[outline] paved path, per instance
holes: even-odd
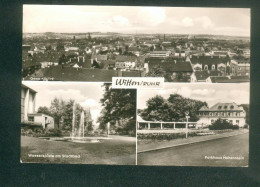
[[[173,140],[159,141],[151,141],[147,143],[142,143],[146,141],[138,140],[138,144],[137,147],[138,153],[143,152],[152,151],[158,149],[168,148],[170,147],[182,145],[195,143],[205,141],[222,138],[225,137],[237,135],[241,134],[248,133],[248,130],[246,129],[241,129],[243,130],[238,130],[230,132],[226,132],[222,134],[209,135],[205,136],[200,136],[192,137],[185,139],[186,138]]]
[[[141,153],[138,153],[137,161],[138,165],[158,165],[191,166],[225,166],[244,167],[248,165],[249,145],[249,133],[245,133],[239,135],[223,138],[215,139],[198,143],[190,144],[163,149]]]

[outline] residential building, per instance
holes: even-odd
[[[229,74],[230,64],[230,60],[228,57],[224,58],[222,58],[218,56],[193,56],[193,55],[187,58],[186,57],[186,61],[190,61],[190,62],[192,65],[193,70],[196,71],[208,70],[213,71],[217,70],[221,72],[222,72],[223,75],[227,75]]]
[[[239,63],[235,60],[231,60],[230,66],[231,70],[231,74],[235,76],[250,76],[250,63]]]
[[[137,57],[135,56],[128,56],[118,55],[120,56],[116,56],[115,68],[116,67],[118,69],[130,69],[135,67],[137,62]]]
[[[150,53],[150,57],[157,57],[161,58],[164,57],[165,58],[170,56],[171,52],[172,51],[151,51]]]
[[[206,79],[211,76],[221,76],[221,72],[219,71],[214,71],[204,70],[202,71],[194,71],[191,76],[191,81],[192,83],[197,82],[206,82]]]

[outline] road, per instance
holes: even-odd
[[[225,138],[224,138],[203,142],[175,147],[142,153],[138,153],[138,165],[160,165],[183,166],[222,166],[239,167],[248,165],[249,147],[249,133],[239,135]],[[240,159],[228,158],[230,157],[240,157]]]

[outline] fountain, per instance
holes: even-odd
[[[113,139],[109,137],[109,133],[110,123],[107,124],[107,137],[101,137],[103,136],[95,137],[85,137],[85,122],[87,123],[91,121],[92,121],[91,116],[90,109],[88,108],[84,112],[84,109],[81,113],[80,118],[81,119],[77,120],[77,109],[76,102],[74,102],[72,112],[72,127],[71,132],[69,137],[62,137],[48,138],[48,140],[61,141],[67,141],[79,143],[96,143],[100,142],[100,140],[104,141],[108,139]]]
[[[80,120],[78,125],[77,126],[76,119],[76,104],[74,101],[73,108],[72,126],[72,129],[70,141],[80,143],[88,143],[86,142],[95,143],[100,141],[96,139],[93,139],[87,137],[84,137],[85,133],[85,114],[83,110],[81,113]],[[91,117],[90,111],[88,108],[87,113],[87,117]]]

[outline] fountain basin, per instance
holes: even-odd
[[[51,141],[62,141],[66,142],[83,143],[99,143],[103,140],[108,140],[113,138],[107,137],[41,137],[41,139],[43,139]]]

